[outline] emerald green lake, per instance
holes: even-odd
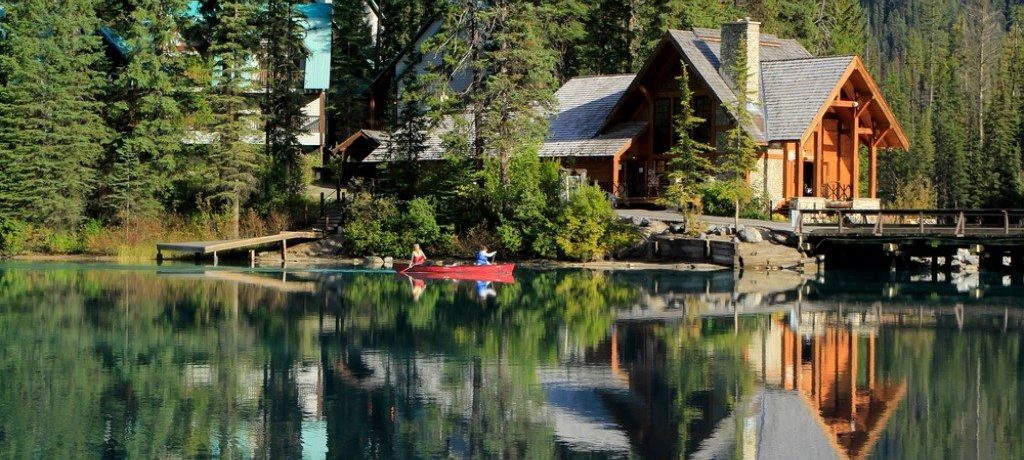
[[[0,266],[0,458],[441,458],[1024,458],[1024,342],[1023,275],[931,279],[929,275],[824,275],[652,272],[516,271],[516,284],[494,285],[438,280],[416,281],[389,273],[296,268],[283,271],[222,268],[9,263]]]

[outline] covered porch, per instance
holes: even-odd
[[[877,201],[878,195],[877,167],[879,150],[909,148],[909,143],[874,82],[868,75],[859,58],[855,58],[832,91],[800,139],[774,143],[784,151],[783,194],[791,208],[803,208],[805,203],[847,203]]]

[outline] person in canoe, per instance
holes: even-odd
[[[476,257],[476,265],[491,265],[490,259],[496,255],[496,251],[494,252],[488,252],[488,248],[484,245],[482,245]]]
[[[411,255],[410,262],[408,266],[410,268],[414,266],[423,265],[427,262],[427,258],[424,252],[421,248],[419,244],[414,244],[413,249]]]

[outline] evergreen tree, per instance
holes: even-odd
[[[419,169],[419,160],[427,147],[428,136],[433,127],[428,117],[427,92],[424,79],[414,73],[408,73],[404,79],[403,91],[399,106],[396,127],[391,131],[387,144],[389,159],[386,165],[385,186],[390,192],[404,199],[415,197],[420,189],[420,183],[424,178]]]
[[[753,121],[748,109],[749,98],[745,90],[747,78],[747,59],[745,51],[741,48],[733,67],[734,85],[736,100],[732,109],[734,124],[725,134],[721,147],[717,167],[720,180],[724,182],[726,192],[725,196],[734,202],[734,215],[737,225],[741,208],[754,198],[754,191],[747,180],[749,172],[754,168],[757,157],[757,145],[755,140],[751,137],[746,128],[752,125]]]
[[[1021,154],[1022,156],[1019,134],[1021,130],[1020,99],[1013,94],[1013,90],[1008,85],[999,89],[986,120],[988,134],[983,151],[989,166],[985,181],[978,181],[986,187],[978,201],[981,206],[992,207],[1014,207],[1019,205],[1022,195],[1021,175],[1022,171]],[[1003,65],[1004,74],[1001,80],[1010,81],[1010,77],[1004,73],[1010,70],[1009,62]]]
[[[302,91],[303,85],[302,64],[307,54],[303,41],[305,19],[297,9],[298,3],[294,0],[267,0],[258,18],[258,28],[262,33],[262,45],[259,59],[263,81],[264,93],[261,107],[264,120],[265,154],[273,163],[266,182],[272,190],[269,198],[293,197],[301,193],[303,185],[301,171],[297,166],[303,149],[297,137],[304,130],[305,116],[302,110],[307,101]]]
[[[210,162],[217,172],[211,199],[230,206],[232,218],[232,237],[238,237],[242,201],[257,189],[259,172],[266,160],[261,157],[255,144],[260,139],[256,127],[260,123],[255,104],[251,102],[251,96],[258,91],[254,50],[258,44],[254,42],[256,5],[244,0],[214,0],[206,4],[209,14],[206,18],[210,39],[209,58],[213,63],[213,83],[207,95],[211,113],[205,130],[210,136]]]
[[[533,0],[536,6],[536,16],[537,26],[547,48],[556,54],[555,73],[559,81],[564,81],[578,74],[581,65],[579,52],[580,42],[587,37],[586,22],[593,7],[589,2],[581,0]]]
[[[129,60],[117,73],[108,90],[108,120],[116,134],[103,168],[104,190],[100,198],[105,216],[127,220],[134,214],[153,215],[162,209],[161,200],[171,193],[174,178],[178,175],[184,126],[182,109],[178,93],[181,89],[183,68],[178,61],[181,57],[175,46],[177,38],[177,16],[184,7],[184,1],[133,0],[131,7],[119,10],[129,28],[123,36],[131,55]]]
[[[811,36],[814,44],[811,49],[819,54],[830,55],[861,54],[866,42],[866,22],[865,15],[859,0],[824,0],[817,20],[818,30],[818,37]]]
[[[491,32],[488,40],[494,47],[481,56],[480,63],[487,72],[486,83],[480,91],[472,96],[472,109],[482,114],[483,123],[478,126],[477,138],[482,139],[491,158],[498,162],[498,169],[503,187],[509,184],[509,170],[513,155],[522,149],[529,149],[538,147],[547,134],[547,113],[554,101],[553,95],[556,82],[554,74],[556,57],[546,45],[541,34],[537,8],[530,4],[508,0],[497,0],[482,15]]]
[[[331,140],[342,140],[362,128],[367,116],[368,86],[372,77],[375,54],[370,26],[367,21],[366,8],[362,2],[348,1],[333,2],[332,24],[331,81],[329,98],[329,120],[328,127]]]
[[[0,42],[0,217],[11,217],[60,229],[71,229],[85,217],[87,201],[95,186],[96,168],[109,134],[101,116],[102,104],[99,99],[103,76],[98,70],[103,55],[100,41],[95,32],[98,26],[93,0],[70,0],[56,3],[42,0],[25,0],[17,2],[4,2],[5,15],[0,23],[4,37]]]
[[[634,1],[600,0],[589,12],[586,22],[587,34],[578,46],[579,63],[578,72],[583,75],[600,74],[616,74],[630,72],[633,68],[634,57],[630,48],[633,31]]]
[[[680,95],[675,127],[678,139],[667,154],[670,156],[668,177],[669,185],[662,200],[665,205],[675,207],[686,213],[691,212],[690,206],[700,197],[703,184],[714,174],[714,166],[707,155],[713,148],[691,137],[693,131],[706,121],[695,115],[692,104],[692,91],[690,87],[689,76],[686,63],[681,63],[682,72],[679,78]]]
[[[968,173],[968,134],[966,128],[968,121],[964,115],[963,109],[965,102],[961,86],[958,67],[954,61],[950,60],[946,64],[940,79],[941,83],[936,91],[934,136],[936,148],[935,175],[934,181],[937,189],[938,206],[943,207],[968,207],[973,205],[970,194],[970,179]]]

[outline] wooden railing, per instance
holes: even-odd
[[[912,209],[856,210],[830,209],[826,210],[807,210],[797,211],[795,229],[797,234],[821,234],[879,236],[912,236],[916,235],[951,236],[1024,236],[1024,209]]]
[[[838,182],[831,183],[822,184],[822,197],[832,200],[839,201],[851,201],[853,198],[853,189],[852,185],[844,185]]]

